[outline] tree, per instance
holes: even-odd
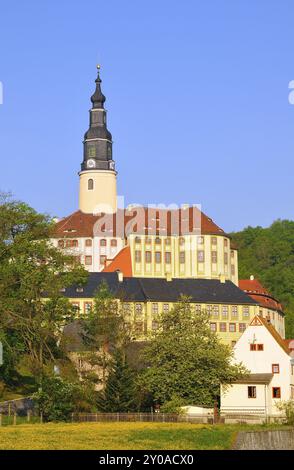
[[[37,404],[37,408],[42,415],[45,421],[67,421],[70,419],[71,415],[77,408],[77,404],[80,398],[81,392],[81,388],[76,384],[71,383],[59,377],[54,377],[45,377],[43,381],[43,386],[33,397]]]
[[[248,278],[251,274],[255,275],[270,292],[283,304],[286,315],[286,337],[290,338],[294,336],[294,222],[287,220],[277,220],[271,226],[266,228],[258,227],[248,227],[241,231],[232,234],[232,238],[238,248],[239,274],[239,278],[244,279]]]
[[[203,405],[212,406],[219,395],[220,384],[228,384],[247,373],[243,365],[231,363],[232,351],[228,346],[222,344],[215,333],[210,330],[207,312],[193,313],[188,298],[182,297],[177,305],[169,312],[163,313],[159,323],[159,330],[151,338],[143,353],[148,366],[141,374],[140,382],[142,387],[153,394],[154,400],[160,404],[177,401],[183,405]]]
[[[58,347],[59,333],[67,318],[73,314],[72,309],[67,299],[62,296],[61,289],[77,282],[84,282],[87,275],[83,268],[77,264],[72,256],[64,254],[51,245],[50,239],[54,225],[53,221],[48,216],[39,214],[26,204],[12,200],[4,196],[0,201],[0,333],[3,342],[5,354],[10,356],[10,363],[15,365],[21,353],[27,354],[30,359],[31,369],[40,383],[44,372],[44,366],[60,356],[60,348]]]
[[[99,369],[101,372],[100,384],[105,387],[107,381],[107,377],[112,365],[113,359],[112,355],[119,350],[124,362],[126,358],[126,348],[130,341],[130,331],[124,320],[119,302],[110,291],[107,282],[102,282],[95,296],[93,309],[89,313],[83,322],[83,339],[87,349],[87,354],[83,354],[83,356],[93,369]],[[95,373],[96,382],[99,380]],[[85,375],[89,376],[89,371]]]
[[[105,389],[99,393],[98,402],[98,407],[101,411],[108,412],[127,412],[136,410],[138,406],[136,391],[135,375],[134,371],[130,369],[123,355],[120,351],[116,351],[110,370]]]

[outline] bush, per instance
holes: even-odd
[[[279,410],[284,412],[285,414],[286,419],[286,423],[290,425],[294,425],[294,399],[286,401],[281,401],[280,403],[276,404],[276,406]]]
[[[80,393],[80,387],[77,385],[66,381],[59,377],[46,377],[42,383],[42,388],[33,397],[37,404],[38,409],[41,414],[42,413],[44,421],[68,421],[70,418],[76,407],[76,402],[78,401]]]
[[[180,415],[185,414],[185,410],[181,407],[186,404],[184,402],[180,397],[176,396],[173,396],[172,399],[166,402],[161,406],[160,411],[164,413],[175,413]]]

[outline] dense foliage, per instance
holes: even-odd
[[[47,366],[52,370],[55,360],[59,358],[61,354],[59,346],[59,333],[67,318],[73,314],[69,301],[62,296],[61,288],[86,279],[86,273],[82,267],[77,265],[73,256],[65,256],[61,251],[54,248],[50,242],[53,224],[50,218],[35,211],[26,204],[12,200],[3,194],[0,198],[0,337],[4,347],[4,364],[0,368],[0,379],[6,383],[11,380],[23,355],[26,355],[31,374],[40,382]]]
[[[286,336],[294,338],[294,222],[286,220],[277,220],[269,228],[255,227],[248,227],[241,231],[232,234],[233,240],[236,244],[239,250],[239,279],[248,279],[251,274],[255,275],[268,290],[283,304],[286,315]]]
[[[151,338],[143,353],[148,366],[142,373],[141,380],[141,386],[152,393],[156,402],[160,404],[171,402],[186,405],[204,405],[213,406],[219,395],[220,384],[229,384],[247,372],[242,365],[231,363],[232,349],[221,343],[216,333],[212,332],[209,325],[209,315],[204,311],[195,315],[188,298],[183,297],[180,301],[171,311],[163,313],[159,322],[160,328]]]

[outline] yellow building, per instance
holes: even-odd
[[[65,293],[73,302],[78,303],[81,313],[86,314],[87,306],[91,304],[95,289],[104,275],[114,286],[117,276],[116,271],[120,272],[124,279],[122,283],[127,292],[133,286],[137,286],[138,298],[130,295],[126,313],[134,322],[137,332],[136,337],[141,338],[149,331],[156,328],[156,313],[172,307],[182,293],[190,297],[196,314],[200,308],[209,310],[211,319],[211,328],[215,330],[226,344],[234,344],[256,313],[260,313],[260,302],[239,288],[237,248],[232,245],[230,236],[196,206],[183,205],[177,208],[129,206],[126,210],[117,208],[116,179],[117,175],[112,150],[112,136],[107,128],[106,111],[104,107],[105,97],[101,90],[101,79],[98,71],[95,91],[91,98],[90,125],[84,137],[84,151],[80,174],[79,210],[57,222],[52,241],[53,245],[76,257],[90,273],[89,284],[84,289],[84,294],[70,290]],[[277,305],[271,320],[280,333],[284,337],[284,316],[281,307]]]

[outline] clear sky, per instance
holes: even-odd
[[[12,1],[2,0],[0,6],[0,80],[3,84],[4,101],[0,108],[0,188],[27,202],[38,210],[59,216],[66,216],[78,208],[78,173],[82,157],[82,138],[88,126],[89,97],[93,93],[97,61],[102,64],[103,91],[107,98],[108,124],[114,140],[114,155],[118,171],[118,193],[125,196],[127,203],[201,203],[203,210],[227,231],[237,230],[249,225],[268,225],[277,218],[294,218],[293,205],[294,106],[288,102],[288,83],[294,79],[294,0],[150,0],[146,1],[130,0],[41,0]]]

